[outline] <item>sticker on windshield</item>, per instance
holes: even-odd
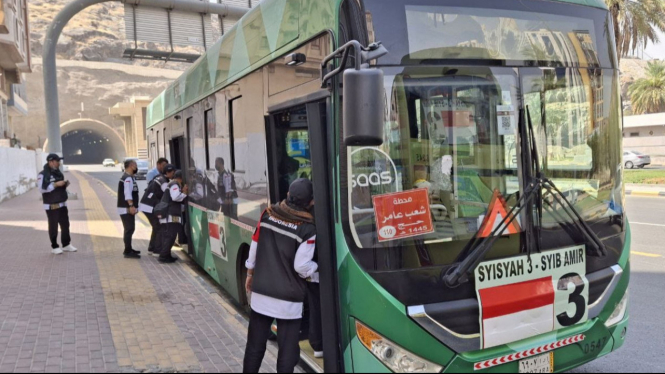
[[[517,127],[516,114],[514,106],[510,105],[497,105],[498,134],[503,136],[516,135],[517,133]]]
[[[374,196],[373,200],[377,226],[379,242],[383,242],[424,235],[435,231],[432,217],[430,209],[429,194],[427,188],[422,188],[403,192]]]
[[[524,256],[481,263],[475,270],[476,289],[480,305],[481,349],[494,347],[529,338],[582,323],[588,321],[589,282],[586,277],[586,251],[584,245],[532,255],[530,260]]]

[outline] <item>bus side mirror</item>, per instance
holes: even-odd
[[[385,114],[385,96],[383,71],[379,69],[370,69],[364,67],[358,70],[352,69],[344,70],[343,79],[343,130],[344,142],[346,146],[380,146],[384,142]]]
[[[380,41],[363,48],[359,41],[354,40],[349,42],[325,58],[321,64],[322,88],[332,89],[329,81],[343,71],[343,137],[345,146],[378,146],[383,145],[385,120],[385,106],[384,73],[379,69],[369,69],[369,63],[382,57],[389,53]],[[353,56],[355,68],[347,68],[349,56]],[[340,59],[336,68],[329,69],[329,62]]]

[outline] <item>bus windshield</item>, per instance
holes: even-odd
[[[489,235],[496,224],[514,207],[525,188],[519,129],[530,113],[543,174],[552,181],[602,241],[623,233],[623,188],[621,184],[621,122],[620,93],[616,70],[588,63],[580,67],[585,49],[576,49],[576,33],[567,32],[560,35],[570,43],[562,47],[572,59],[560,66],[524,67],[497,67],[488,61],[469,64],[429,59],[418,64],[392,65],[390,56],[381,59],[375,67],[384,71],[386,104],[384,142],[380,147],[350,147],[346,149],[348,189],[345,193],[348,241],[356,258],[389,292],[408,305],[426,304],[456,297],[452,294],[440,292],[440,286],[426,287],[440,282],[442,272],[459,261],[467,243],[477,235]],[[554,197],[545,195],[541,203],[523,211],[486,256],[486,260],[515,256],[525,252],[527,223],[539,231],[541,250],[552,250],[586,243],[584,236],[574,228],[575,220]],[[603,45],[595,31],[593,49]],[[394,206],[401,203],[407,210],[402,211]],[[371,17],[377,29],[378,17]],[[548,23],[550,29],[556,29],[556,23]],[[390,46],[391,40],[378,38]],[[368,12],[375,9],[369,1]],[[416,287],[420,292],[408,292]]]
[[[523,65],[572,66],[614,68],[615,63],[609,30],[608,13],[604,10],[559,2],[526,0],[522,1],[450,0],[443,6],[439,0],[406,0],[390,2],[371,0],[366,2],[369,42],[381,41],[391,53],[380,60],[380,64],[399,65],[428,63],[451,60],[465,61],[488,60],[499,61],[506,65]]]

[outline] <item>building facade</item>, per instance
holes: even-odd
[[[149,159],[147,144],[146,131],[146,114],[147,106],[151,103],[151,98],[147,97],[132,97],[129,102],[118,103],[109,109],[109,113],[119,120],[124,121],[124,129],[126,153],[126,157],[136,157],[140,159]]]
[[[661,165],[665,165],[665,113],[630,116],[624,117],[623,144],[625,150],[637,151],[652,156],[652,164]]]
[[[25,74],[31,72],[31,61],[29,35],[28,0],[0,0],[0,146],[13,146],[17,142],[13,139],[12,117],[26,115],[28,110],[26,97],[25,80]]]

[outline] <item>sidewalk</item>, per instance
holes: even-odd
[[[37,189],[0,205],[0,286],[0,372],[241,372],[246,339],[246,323],[214,287],[207,286],[182,253],[176,253],[184,260],[174,265],[163,265],[146,255],[140,260],[127,260],[122,257],[121,223],[115,211],[115,200],[104,187],[84,173],[72,172],[66,176],[73,182],[71,190],[79,195],[79,200],[69,202],[73,243],[80,252],[57,256],[51,255],[45,214],[41,207]],[[149,232],[146,226],[138,222],[134,248],[145,253]],[[274,372],[276,358],[273,347],[266,355],[262,372]]]
[[[638,196],[661,197],[665,197],[665,185],[657,185],[635,184],[626,184],[626,195]]]

